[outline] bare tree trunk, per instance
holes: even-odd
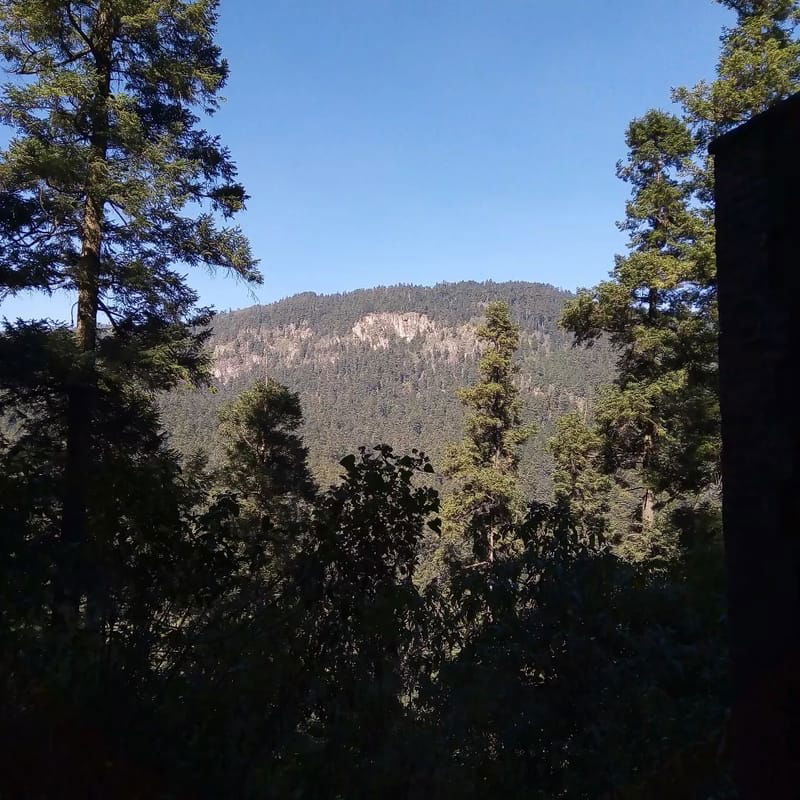
[[[640,519],[642,531],[647,531],[651,529],[654,523],[655,517],[655,511],[654,507],[655,497],[654,491],[650,486],[646,484],[640,507]],[[647,469],[650,463],[654,438],[652,433],[645,434],[644,447],[644,451],[642,461],[642,469],[644,480],[647,481]]]
[[[654,492],[647,486],[643,497],[640,511],[642,528],[644,531],[651,529],[654,523],[655,514],[654,509]]]

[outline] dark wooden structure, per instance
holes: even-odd
[[[800,447],[800,95],[796,95],[713,142],[711,152],[715,155],[717,251],[720,325],[720,381],[723,452],[723,511],[729,590],[729,614],[735,695],[732,719],[732,748],[737,780],[743,800],[779,800],[800,798]]]

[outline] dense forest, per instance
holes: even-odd
[[[4,321],[0,344],[0,796],[12,798],[693,798],[736,798],[727,732],[730,703],[720,513],[718,373],[712,139],[800,89],[800,4],[791,0],[718,0],[730,13],[714,77],[672,92],[673,111],[646,110],[628,126],[618,175],[631,189],[621,225],[630,241],[605,282],[571,296],[534,284],[485,284],[379,289],[328,298],[311,295],[219,317],[212,336],[212,316],[186,282],[185,269],[207,267],[256,284],[262,279],[249,243],[234,221],[248,198],[225,144],[202,126],[217,107],[229,70],[216,39],[216,0],[3,0],[0,4],[0,60],[12,78],[0,89],[0,119],[12,134],[0,157],[0,295],[67,290],[77,299],[74,327],[39,319]],[[530,493],[545,463],[549,480]]]
[[[526,446],[521,463],[521,478],[529,498],[547,499],[552,493],[552,459],[547,445],[559,416],[574,411],[588,418],[597,389],[611,381],[614,373],[613,353],[602,343],[589,350],[573,347],[572,338],[558,325],[565,302],[574,295],[538,283],[460,283],[432,287],[394,286],[328,296],[307,293],[272,304],[215,316],[208,346],[213,362],[214,383],[209,387],[177,389],[161,399],[162,418],[174,446],[187,455],[202,446],[215,464],[225,446],[216,438],[218,410],[256,379],[271,378],[299,393],[304,413],[303,433],[313,471],[323,485],[337,479],[340,459],[358,445],[385,442],[402,452],[423,448],[438,471],[446,446],[460,435],[462,416],[457,390],[476,379],[481,346],[474,333],[483,309],[490,300],[505,300],[521,327],[518,381],[527,419],[536,423],[537,431]]]

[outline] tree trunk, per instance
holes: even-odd
[[[108,103],[111,89],[113,26],[112,14],[107,2],[101,2],[92,39],[94,43],[93,53],[97,78],[96,93],[91,106],[90,161],[87,170],[84,213],[81,228],[81,255],[76,269],[75,280],[78,289],[77,320],[75,335],[80,355],[76,372],[67,390],[66,437],[66,455],[61,535],[65,551],[64,576],[57,598],[57,613],[67,621],[75,623],[82,597],[90,592],[93,570],[89,565],[86,552],[89,488],[92,470],[91,434],[96,402],[97,380],[95,370],[95,354],[97,343],[97,319],[105,202],[104,176],[107,157],[109,120]]]
[[[658,312],[658,302],[659,298],[658,294],[658,290],[654,288],[650,288],[648,294],[648,317],[651,321],[655,320]]]
[[[640,515],[641,529],[643,532],[651,529],[654,523],[655,517],[655,511],[654,507],[655,497],[655,492],[650,486],[646,485],[640,508]],[[653,446],[654,437],[654,433],[647,433],[644,438],[644,450],[642,460],[642,470],[645,481],[647,481],[648,468],[650,464]]]
[[[654,523],[655,514],[654,509],[654,493],[648,486],[645,490],[640,509],[642,529],[644,531],[651,529]]]

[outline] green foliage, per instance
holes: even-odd
[[[133,784],[144,795],[162,765],[158,751],[153,749],[151,721],[160,680],[172,669],[186,643],[187,622],[206,613],[234,571],[232,538],[223,522],[229,512],[206,499],[210,487],[200,464],[180,464],[175,453],[165,446],[152,403],[140,392],[106,375],[98,385],[95,419],[90,444],[93,456],[88,488],[92,501],[87,520],[88,538],[77,543],[59,537],[65,469],[65,441],[69,386],[81,357],[72,332],[35,323],[8,326],[0,341],[4,368],[0,409],[16,421],[14,433],[0,445],[0,524],[4,533],[0,566],[3,576],[2,738],[24,763],[51,761],[51,770],[26,771],[16,795],[57,796],[64,781],[76,780],[76,793],[98,790],[114,795],[124,790],[124,759],[141,760],[143,771]],[[81,614],[68,625],[58,624],[64,574],[80,574]]]
[[[303,507],[314,498],[315,487],[307,465],[307,450],[296,431],[303,423],[302,411],[298,396],[272,379],[255,384],[230,405],[223,408],[220,414],[220,438],[226,442],[226,462],[223,469],[225,486],[238,495],[242,511],[258,518],[262,527],[285,527],[290,521],[298,519]]]
[[[463,569],[442,614],[450,643],[443,660],[419,696],[436,750],[428,796],[540,798],[661,797],[664,764],[671,764],[670,785],[687,797],[730,797],[723,760],[716,756],[724,718],[725,653],[719,624],[719,593],[700,600],[677,575],[653,571],[648,564],[631,564],[578,525],[564,506],[533,505],[516,530],[517,551],[482,574]],[[474,598],[494,595],[490,615]],[[693,758],[693,773],[683,766]]]
[[[420,592],[418,574],[425,537],[440,531],[438,494],[426,481],[433,468],[422,453],[399,457],[386,445],[343,459],[341,482],[312,498],[304,516],[275,515],[272,531],[298,545],[281,554],[269,547],[246,492],[233,493],[196,463],[180,468],[159,437],[142,395],[131,394],[127,405],[110,390],[97,437],[97,485],[104,512],[91,522],[92,533],[102,531],[109,547],[92,560],[106,578],[99,630],[78,631],[68,646],[49,624],[48,574],[63,555],[47,526],[57,525],[59,464],[48,460],[64,437],[65,379],[77,351],[71,334],[33,325],[9,331],[2,353],[10,365],[6,409],[17,414],[17,430],[3,449],[2,523],[13,535],[4,540],[4,721],[10,753],[54,764],[81,789],[118,796],[279,797],[292,796],[591,796],[630,787],[676,754],[702,747],[723,713],[709,698],[718,696],[723,650],[703,620],[720,618],[713,595],[644,564],[635,567],[602,545],[561,507],[535,506],[514,520],[514,548],[481,569],[454,569],[448,587],[435,580]],[[294,395],[278,385],[258,384],[227,412],[232,450],[249,459],[247,437],[277,431],[294,438],[299,412]],[[47,771],[4,774],[5,784],[57,797]],[[55,721],[69,735],[45,753],[36,743]],[[701,759],[699,780],[716,786],[720,765]],[[696,546],[698,574],[707,575],[702,548]],[[289,495],[305,486],[301,467],[297,486],[284,485]],[[252,461],[256,479],[271,460]],[[282,497],[271,482],[268,506]],[[575,436],[592,454],[592,437]],[[88,733],[79,737],[78,709]]]
[[[613,385],[598,395],[592,429],[578,433],[568,421],[554,443],[557,461],[567,457],[575,472],[565,471],[559,480],[566,500],[581,496],[580,481],[594,487],[599,475],[613,476],[616,485],[610,496],[612,506],[626,493],[634,498],[633,524],[613,535],[616,556],[650,573],[660,592],[646,601],[651,610],[680,594],[695,610],[679,646],[684,665],[696,657],[706,674],[723,675],[725,644],[718,637],[723,595],[720,513],[716,279],[714,252],[713,159],[706,154],[709,141],[800,89],[800,43],[797,36],[800,7],[789,0],[754,2],[720,1],[737,13],[737,25],[724,29],[716,79],[672,92],[683,117],[652,110],[630,124],[627,135],[628,159],[617,171],[633,190],[621,228],[629,233],[629,254],[617,257],[611,278],[567,304],[562,322],[580,344],[589,345],[606,335],[617,352],[618,375]],[[719,725],[726,694],[712,681],[707,698],[696,697],[681,713],[710,730]],[[686,781],[672,788],[683,796],[710,796],[712,792],[694,772],[695,756],[670,759]],[[619,796],[661,796],[658,774],[637,782]],[[715,749],[710,736],[689,752],[708,754]]]
[[[153,387],[164,388],[187,376],[196,378],[202,373],[204,333],[193,328],[209,321],[208,310],[193,311],[196,297],[175,264],[227,269],[250,281],[260,280],[246,240],[236,228],[216,226],[215,215],[227,219],[241,209],[245,196],[228,153],[218,140],[198,127],[197,108],[212,114],[228,71],[213,40],[216,17],[215,2],[103,2],[95,3],[6,2],[0,8],[0,53],[8,70],[24,79],[5,85],[0,100],[0,119],[16,132],[0,158],[0,291],[4,296],[28,289],[78,291],[78,333],[84,350],[95,350],[96,315],[102,312],[111,328],[104,336],[104,355]]]
[[[0,160],[0,215],[3,245],[0,260],[0,280],[5,294],[31,289],[45,290],[95,288],[97,309],[104,313],[123,342],[183,323],[196,298],[174,265],[184,264],[227,269],[248,280],[259,280],[246,240],[236,228],[216,227],[214,214],[226,219],[242,208],[245,195],[227,151],[217,139],[198,127],[199,113],[214,113],[229,70],[213,38],[217,17],[215,0],[188,2],[125,0],[59,3],[11,0],[0,5],[0,54],[8,71],[24,79],[5,85],[0,100],[0,119],[16,132]],[[85,258],[89,233],[88,207],[97,205],[98,261],[91,272]],[[193,215],[199,204],[210,210]]]
[[[667,513],[677,499],[713,495],[719,476],[719,416],[717,382],[717,322],[713,222],[713,164],[705,151],[711,139],[800,89],[800,43],[795,36],[800,14],[796,3],[785,0],[755,3],[723,2],[738,13],[738,24],[724,31],[716,81],[674,91],[673,96],[683,109],[683,118],[655,110],[632,122],[627,132],[628,160],[618,168],[618,175],[633,187],[622,228],[630,233],[630,254],[618,258],[610,279],[568,304],[562,322],[580,344],[590,344],[605,333],[618,352],[618,376],[613,387],[600,396],[596,410],[598,433],[603,437],[607,471],[640,493],[637,529],[652,527],[660,508]]]
[[[4,355],[0,389],[1,416],[13,426],[0,451],[3,468],[0,503],[4,537],[2,559],[8,604],[8,657],[3,664],[3,738],[38,765],[50,762],[51,769],[29,768],[28,783],[11,790],[12,795],[55,796],[68,784],[77,796],[148,796],[168,790],[176,771],[161,758],[153,717],[163,717],[163,693],[193,642],[188,632],[246,567],[230,498],[210,496],[210,479],[200,461],[182,463],[165,442],[151,395],[180,381],[205,379],[208,309],[195,309],[196,295],[182,275],[186,266],[222,268],[248,281],[260,280],[246,240],[229,222],[246,198],[225,147],[199,126],[200,115],[213,113],[228,70],[214,39],[216,2],[105,0],[61,3],[13,0],[0,4],[0,58],[13,79],[0,90],[0,121],[11,128],[12,137],[0,155],[0,298],[28,290],[77,294],[75,331],[35,322],[7,326],[0,342]],[[97,326],[101,313],[109,327]],[[124,763],[142,761],[138,770]]]
[[[609,471],[636,470],[643,482],[638,520],[643,527],[651,527],[656,496],[662,504],[664,493],[701,490],[714,473],[718,446],[718,411],[714,393],[716,364],[715,325],[716,314],[709,282],[713,274],[713,238],[710,228],[691,203],[693,183],[688,178],[695,144],[688,128],[674,116],[655,111],[632,123],[628,131],[629,160],[617,170],[622,178],[632,185],[633,193],[622,228],[630,233],[630,255],[618,257],[610,280],[581,295],[564,310],[563,323],[580,343],[589,343],[606,333],[618,352],[618,375],[614,387],[599,396],[595,413]]]
[[[713,138],[742,123],[797,91],[800,86],[800,42],[797,37],[800,12],[796,0],[718,0],[738,13],[738,24],[723,31],[716,79],[710,82],[702,81],[692,88],[681,87],[674,91],[674,99],[685,108],[686,119],[695,134],[699,147],[705,148]]]
[[[213,114],[228,69],[213,38],[217,19],[215,0],[145,2],[140,0],[53,3],[46,0],[11,0],[0,4],[0,60],[16,80],[1,87],[0,121],[12,129],[12,138],[0,155],[0,298],[28,290],[77,294],[75,338],[79,353],[66,388],[64,470],[59,536],[76,553],[92,545],[90,482],[97,465],[92,439],[106,381],[151,392],[168,388],[182,380],[203,381],[208,361],[203,350],[210,310],[195,308],[197,297],[177,267],[223,268],[250,282],[261,280],[245,237],[226,222],[244,206],[245,190],[235,179],[235,167],[222,143],[199,127],[200,113]],[[54,599],[65,625],[86,623],[82,602],[93,605],[91,567],[76,559],[63,565]],[[98,330],[98,315],[103,315],[110,329]]]
[[[512,532],[523,507],[523,498],[518,478],[519,448],[534,431],[521,423],[519,391],[513,380],[520,367],[512,361],[519,345],[519,326],[511,320],[508,304],[493,301],[485,310],[485,323],[478,328],[475,336],[484,346],[479,365],[479,382],[461,391],[460,398],[468,413],[465,423],[467,433],[463,442],[449,450],[444,465],[445,474],[452,479],[453,489],[444,506],[444,515],[447,539],[464,542],[473,559],[480,563],[491,562],[514,544]]]
[[[549,442],[554,460],[553,481],[555,500],[570,507],[574,521],[590,534],[597,537],[603,536],[608,528],[609,496],[612,488],[610,479],[603,468],[602,457],[603,440],[594,428],[588,425],[576,414],[566,414],[556,422],[556,434]]]
[[[723,717],[719,702],[724,663],[716,593],[685,577],[618,557],[562,507],[534,506],[514,520],[513,548],[480,569],[455,566],[447,586],[434,580],[421,592],[418,577],[425,536],[440,531],[438,493],[426,483],[432,468],[424,455],[398,456],[386,445],[345,458],[341,482],[310,499],[307,515],[274,515],[271,531],[297,546],[279,554],[267,544],[250,495],[225,488],[197,463],[180,467],[157,433],[143,396],[132,393],[127,404],[111,390],[98,415],[96,480],[104,511],[90,522],[95,542],[101,530],[108,549],[90,555],[105,580],[99,628],[80,631],[65,645],[61,628],[49,626],[48,574],[63,556],[47,526],[57,525],[59,461],[49,461],[62,439],[66,393],[61,382],[77,352],[72,335],[35,325],[9,331],[1,354],[19,365],[8,373],[7,408],[18,417],[16,433],[3,447],[0,519],[12,535],[3,540],[4,734],[22,763],[49,761],[81,791],[118,796],[276,797],[431,796],[587,797],[627,790],[681,753],[701,753]],[[300,416],[295,397],[281,386],[258,384],[227,412],[232,450],[249,459],[248,436],[277,432],[293,437]],[[58,797],[47,770],[4,773],[4,785]],[[718,787],[721,767],[715,760],[692,756],[699,772],[686,776],[687,786]],[[707,579],[709,558],[700,525],[686,566]],[[597,442],[576,422],[566,443],[591,459]],[[54,723],[69,734],[45,752],[37,744]],[[301,460],[294,463],[298,485],[284,485],[289,495],[305,486]],[[271,462],[255,458],[252,467],[256,479]],[[266,507],[282,499],[271,482]],[[77,709],[88,734],[78,737]],[[88,744],[102,736],[103,748]]]
[[[428,655],[423,649],[428,616],[426,603],[414,584],[420,542],[427,528],[438,529],[439,498],[434,488],[414,485],[414,478],[431,472],[430,464],[422,452],[398,457],[386,444],[343,458],[344,475],[341,483],[320,497],[308,543],[298,560],[298,575],[307,612],[303,630],[307,652],[317,652],[315,683],[306,734],[314,745],[298,766],[298,777],[312,797],[324,786],[323,796],[406,796],[402,789],[413,777],[415,751],[403,737],[414,735],[413,718],[404,700],[414,695]]]

